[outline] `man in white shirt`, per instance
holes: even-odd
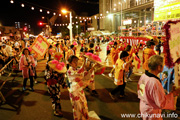
[[[6,43],[5,48],[4,48],[9,57],[8,56],[7,64],[13,57],[12,48],[9,44],[9,43],[10,42]],[[13,64],[13,62],[11,62],[8,66],[9,71],[10,70]]]
[[[12,52],[12,48],[9,44],[9,42],[5,45],[5,49],[9,57],[12,57],[13,56]]]
[[[19,48],[20,46],[19,42],[17,40],[14,45],[16,47],[14,48]]]

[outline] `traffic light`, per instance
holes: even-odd
[[[39,25],[42,26],[44,24],[41,22],[39,22]]]
[[[26,31],[27,31],[27,27],[24,27],[23,30]]]

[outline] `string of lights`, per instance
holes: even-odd
[[[28,2],[24,0],[23,1],[23,2],[12,0],[10,0],[10,3],[13,4],[16,2],[22,6],[20,7],[28,7],[32,10],[36,10],[35,9],[42,13],[42,12],[46,12],[48,14],[58,15],[60,18],[62,15],[63,14],[59,13],[60,10],[51,9],[46,7],[42,6],[32,3]],[[92,17],[91,17],[75,16],[75,19],[79,20],[80,23],[84,22],[83,21],[85,22],[92,19]],[[100,14],[96,16],[95,14],[94,19],[102,19],[106,17],[101,14]],[[93,2],[81,0],[75,0],[79,2],[84,2],[92,4],[96,4],[99,2]],[[63,24],[61,24],[55,23],[54,27],[55,26],[63,26]],[[63,15],[67,18],[69,16],[67,15]],[[76,23],[77,24],[78,24],[77,20]],[[42,19],[44,18],[43,16]],[[64,24],[65,25],[68,23]],[[72,17],[73,19],[73,16]]]
[[[58,15],[59,13],[59,16],[62,16],[61,13],[58,12],[61,10],[56,10],[45,7],[32,3],[28,2],[23,0],[24,3],[17,1],[20,5],[21,3],[21,7],[26,7],[27,6],[31,8],[31,10],[33,10],[38,9],[40,13],[41,12],[45,11],[48,13],[46,14],[51,14],[52,13],[54,15]],[[96,17],[95,15],[95,19],[100,19],[105,17],[106,16],[102,17],[102,14],[100,14],[100,17]],[[84,17],[79,17],[77,16],[74,18],[79,19],[77,18],[81,19],[86,20],[86,18]],[[15,3],[14,0],[10,0],[10,3],[13,4]],[[77,0],[81,2],[83,1],[81,0]],[[87,2],[89,1],[85,1],[83,2]],[[88,17],[87,20],[89,18],[91,17]],[[66,18],[66,15],[65,16]]]

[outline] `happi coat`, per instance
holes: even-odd
[[[149,70],[148,65],[148,61],[151,56],[156,55],[155,51],[154,50],[150,48],[146,48],[143,52],[143,69],[148,70]]]
[[[162,109],[171,109],[171,110],[175,109],[175,105],[174,98],[173,94],[171,93],[167,95],[166,95],[158,77],[152,74],[147,71],[140,77],[140,79],[138,83],[138,97],[140,100],[140,112],[142,116],[143,120],[162,120],[162,118],[158,115],[161,115]]]

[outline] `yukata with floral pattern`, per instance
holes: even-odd
[[[61,87],[66,88],[66,84],[64,80],[64,74],[62,74],[55,72],[50,73],[50,71],[48,71],[48,73],[46,77],[47,87],[48,87],[48,91],[50,94],[52,101],[52,106],[54,110],[54,112],[59,111],[61,111],[60,96],[61,95],[60,86],[63,86]]]
[[[69,92],[70,96],[70,99],[72,104],[74,120],[88,120],[89,118],[88,113],[88,109],[87,102],[83,89],[89,84],[91,75],[92,73],[85,71],[84,72],[84,68],[76,69],[75,69],[71,67],[70,67],[68,71],[67,70],[67,75],[69,79],[70,87],[70,91],[69,89],[70,93]]]

